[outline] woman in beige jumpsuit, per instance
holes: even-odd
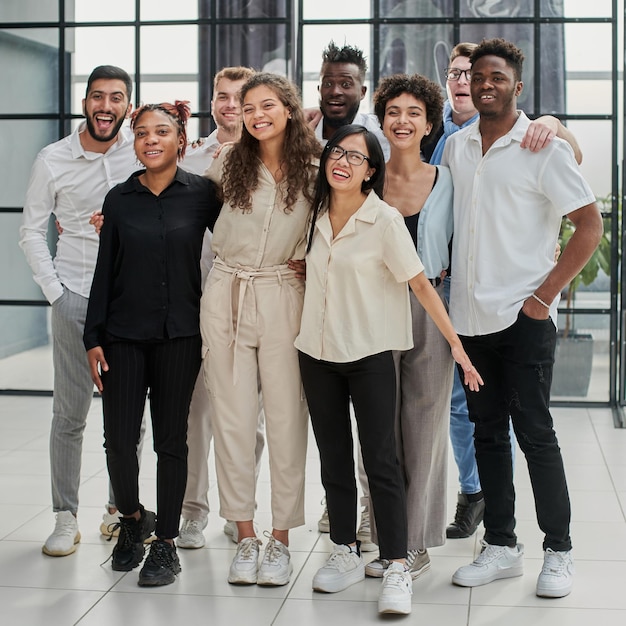
[[[292,570],[288,548],[288,529],[304,524],[304,479],[308,418],[294,342],[299,330],[305,284],[287,262],[304,258],[307,225],[320,146],[304,120],[297,90],[288,80],[275,74],[259,73],[245,83],[240,94],[244,124],[241,141],[223,150],[206,174],[221,185],[225,203],[214,229],[213,247],[216,257],[201,301],[201,327],[203,342],[205,380],[214,403],[214,438],[221,516],[237,523],[239,543],[227,579],[234,584],[287,585]],[[265,412],[271,483],[272,530],[260,566],[258,562],[260,541],[256,536],[253,521],[255,509],[255,451],[258,414],[258,387],[260,381]]]

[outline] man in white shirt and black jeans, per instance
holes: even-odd
[[[472,587],[523,574],[523,548],[515,534],[515,497],[508,426],[510,413],[517,440],[527,460],[534,496],[538,523],[543,533],[544,564],[536,585],[537,596],[557,598],[571,593],[573,574],[570,533],[570,503],[563,463],[549,408],[559,293],[586,264],[602,235],[602,219],[591,190],[582,177],[569,144],[557,138],[537,154],[519,147],[530,121],[516,106],[523,87],[521,79],[523,54],[516,46],[502,39],[485,40],[471,53],[471,97],[480,115],[479,122],[448,137],[441,164],[449,166],[454,180],[454,234],[452,258],[451,319],[466,351],[485,382],[479,393],[467,395],[470,418],[474,423],[476,458],[485,502],[483,551],[472,564],[457,569],[451,581],[459,586]],[[556,263],[553,256],[564,214],[575,224],[577,230]]]
[[[89,222],[92,212],[100,211],[105,195],[114,185],[125,180],[136,166],[132,134],[123,124],[131,111],[132,82],[126,71],[108,65],[95,68],[89,77],[83,107],[84,121],[72,134],[42,149],[34,163],[26,196],[20,233],[20,243],[37,283],[52,306],[52,328],[54,373],[53,414],[50,437],[50,454],[53,509],[57,515],[55,529],[43,545],[43,552],[51,556],[65,556],[74,552],[80,539],[77,519],[83,433],[93,393],[93,386],[82,339],[87,305],[99,244],[98,236]],[[49,221],[53,213],[62,227],[54,260],[49,251],[47,237]]]

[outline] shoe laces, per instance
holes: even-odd
[[[392,588],[400,590],[412,589],[412,579],[409,572],[405,569],[401,570],[390,566],[386,570],[383,576],[384,580],[383,584],[385,588]]]
[[[249,561],[257,559],[258,546],[261,546],[261,541],[256,537],[249,537],[241,540],[238,545],[237,552],[237,559]]]
[[[559,552],[548,548],[545,553],[541,575],[551,575],[559,577],[564,575],[570,563],[567,552]]]
[[[425,549],[419,550],[421,549],[415,549],[413,550],[408,550],[406,559],[407,567],[410,569],[420,555],[423,555],[426,551]]]
[[[454,521],[454,525],[458,526],[463,524],[465,521],[470,507],[470,503],[465,503],[457,502],[457,504]]]
[[[271,564],[279,561],[280,558],[284,553],[277,541],[275,537],[266,531],[265,531],[264,535],[268,538],[268,542],[265,549],[263,561],[265,563]]]
[[[495,545],[490,544],[483,540],[481,540],[482,550],[473,563],[474,565],[479,566],[486,565],[499,558],[507,547],[503,546]]]
[[[107,529],[110,533],[106,541],[110,541],[114,538],[114,534],[119,528],[119,533],[117,547],[124,550],[127,549],[135,542],[133,530],[128,522],[122,521],[126,518],[119,518],[118,522],[109,525]]]
[[[151,544],[149,554],[146,560],[146,563],[154,564],[158,566],[167,568],[171,566],[174,560],[174,552],[172,547],[165,541],[157,539]]]
[[[336,546],[327,561],[326,567],[330,567],[340,569],[347,564],[348,564],[351,559],[352,555],[359,556],[351,550],[349,546],[343,545],[339,545],[341,546]]]
[[[202,522],[198,520],[184,520],[181,531],[196,532],[203,532]]]

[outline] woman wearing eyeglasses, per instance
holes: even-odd
[[[407,524],[404,485],[396,455],[394,424],[396,383],[392,350],[407,350],[413,343],[407,282],[448,341],[455,359],[462,365],[468,386],[477,391],[482,381],[463,350],[440,299],[427,278],[401,214],[380,199],[385,179],[384,157],[377,139],[362,126],[350,125],[338,130],[323,151],[313,206],[314,212],[307,257],[307,281],[300,333],[296,340],[303,383],[320,456],[322,479],[326,492],[333,552],[313,578],[313,590],[339,592],[364,578],[364,566],[356,536],[357,497],[349,407],[352,399],[377,528],[381,558],[389,561],[379,598],[379,613],[406,613],[411,611],[412,578],[406,567],[407,545]]]

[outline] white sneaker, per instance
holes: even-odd
[[[201,548],[205,545],[206,541],[203,531],[207,526],[208,522],[207,517],[199,520],[195,520],[183,519],[183,520],[176,543],[177,547],[185,549],[197,549]]]
[[[476,559],[470,564],[459,568],[452,577],[452,582],[457,585],[467,587],[473,587],[487,584],[495,580],[519,576],[523,575],[523,555],[524,551],[522,543],[513,548],[505,546],[492,545],[482,540],[483,549]]]
[[[259,549],[261,542],[257,537],[248,537],[238,543],[237,552],[231,564],[228,578],[228,582],[232,584],[255,584],[257,580]]]
[[[411,574],[402,563],[392,561],[384,574],[383,582],[379,596],[378,605],[378,613],[411,614],[412,579]]]
[[[257,585],[272,586],[281,586],[289,583],[293,568],[290,559],[290,552],[286,546],[272,535],[266,533],[268,540],[262,561],[258,571],[257,580]]]
[[[554,551],[548,547],[544,554],[544,561],[542,570],[538,577],[536,589],[536,595],[540,597],[555,598],[565,597],[571,592],[573,579],[574,569],[573,560],[571,551]]]
[[[43,553],[52,556],[66,556],[75,552],[77,543],[79,543],[81,538],[76,517],[69,511],[59,511],[56,515],[56,524],[53,532],[47,539],[42,548]]]
[[[120,513],[116,509],[115,513],[111,513],[108,504],[104,507],[106,511],[103,515],[103,520],[100,526],[100,534],[108,538],[111,537],[118,537],[120,532],[119,527],[119,523]]]
[[[323,509],[322,514],[318,522],[318,531],[322,533],[330,533],[330,525],[329,520],[328,511],[325,498],[323,498],[321,502],[324,508]]]
[[[335,545],[333,551],[324,566],[318,570],[313,579],[312,588],[316,591],[331,593],[342,591],[352,585],[363,580],[365,576],[363,560],[357,553],[352,551],[349,546],[343,545]]]
[[[360,540],[360,548],[361,552],[369,552],[376,551],[379,547],[371,540],[371,533],[369,509],[367,506],[362,509],[360,524],[358,528],[356,537],[359,542]]]
[[[234,543],[238,544],[238,531],[236,522],[232,521],[226,521],[223,528],[223,533],[229,536]]]

